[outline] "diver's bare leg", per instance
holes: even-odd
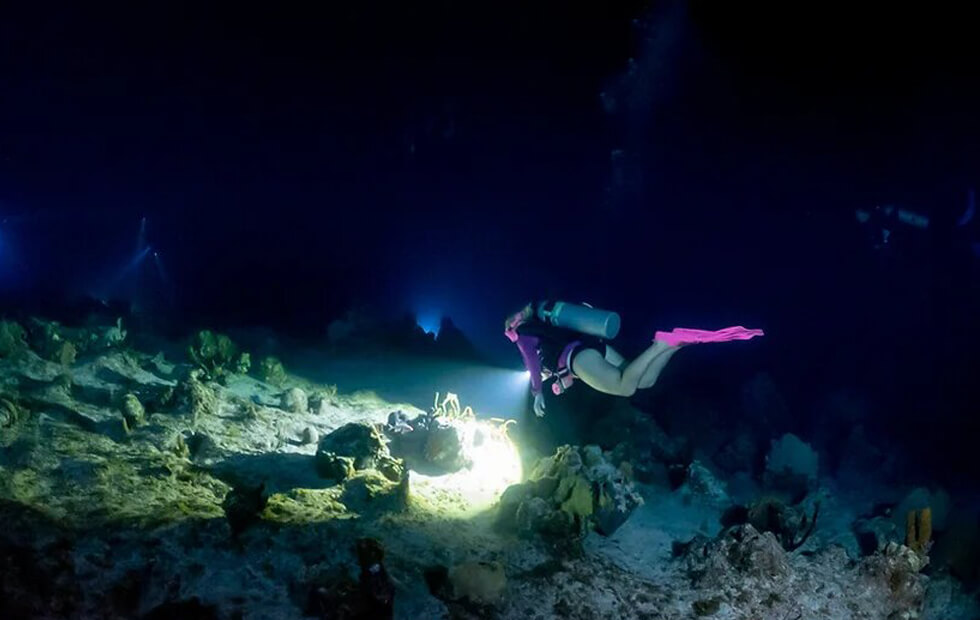
[[[637,388],[640,389],[646,389],[651,387],[655,384],[664,368],[674,354],[678,351],[680,347],[674,346],[667,346],[665,350],[651,362],[640,379]]]
[[[604,358],[607,362],[620,369],[623,369],[626,365],[626,361],[624,357],[610,345],[606,345],[606,350]]]
[[[573,357],[572,364],[572,370],[583,382],[597,390],[609,394],[628,397],[634,394],[648,366],[659,356],[672,347],[660,342],[654,342],[651,346],[621,370],[605,359],[601,353],[594,349],[585,349]]]

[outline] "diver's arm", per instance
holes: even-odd
[[[534,395],[542,394],[542,387],[541,366],[537,351],[538,338],[521,334],[517,339],[516,344],[520,352],[527,370],[530,374],[531,390]]]

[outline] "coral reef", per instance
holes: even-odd
[[[726,526],[749,524],[757,531],[763,533],[772,533],[787,552],[801,548],[812,535],[816,527],[820,509],[820,500],[814,500],[812,513],[808,514],[803,504],[788,505],[778,497],[764,497],[746,507],[736,506],[726,510],[721,523]]]
[[[77,355],[77,347],[71,342],[65,341],[54,351],[54,359],[62,366],[67,368],[71,366],[75,363]]]
[[[0,393],[0,429],[12,426],[24,418],[27,412],[26,409],[19,405],[16,396],[9,394]]]
[[[27,349],[26,333],[22,326],[16,322],[4,320],[0,322],[0,358],[6,358],[15,356]]]
[[[889,612],[885,617],[892,618],[916,618],[924,603],[926,578],[919,573],[928,563],[928,557],[907,547],[890,543],[883,551],[870,556],[863,561],[860,569],[873,585],[888,592]]]
[[[114,326],[68,327],[57,322],[33,318],[28,322],[27,341],[33,351],[43,358],[67,366],[74,364],[77,356],[82,354],[103,353],[119,347],[126,341],[127,333],[122,326],[122,319],[118,319]]]
[[[279,387],[283,386],[286,382],[288,377],[284,367],[278,358],[270,356],[263,358],[258,370],[258,375],[261,380],[271,385]]]
[[[438,392],[431,410],[410,420],[401,412],[390,412],[385,429],[390,438],[392,453],[405,460],[410,468],[431,473],[451,473],[470,466],[472,461],[466,449],[467,440],[462,422],[473,420],[475,416],[471,408],[461,408],[457,395],[449,393],[440,401]]]
[[[242,375],[248,374],[251,368],[251,357],[249,352],[241,352],[232,366],[233,372]]]
[[[203,418],[215,415],[219,408],[219,401],[214,389],[202,381],[203,373],[199,368],[188,373],[186,380],[180,383],[177,388],[178,394],[177,398],[183,407],[190,412],[194,425],[198,424]]]
[[[194,337],[192,342],[187,349],[188,359],[210,379],[216,379],[226,374],[247,366],[240,357],[238,346],[226,335],[206,330],[201,330]]]
[[[717,477],[703,464],[695,459],[687,468],[686,480],[682,488],[683,493],[697,496],[703,501],[722,507],[728,507],[731,503],[725,483]]]
[[[195,363],[169,363],[157,350],[182,350],[184,343],[159,344],[149,353],[112,346],[101,350],[79,331],[60,326],[53,332],[79,349],[69,374],[57,355],[42,356],[19,344],[0,363],[0,617],[203,618],[574,618],[904,618],[945,619],[978,617],[968,587],[977,580],[980,525],[970,506],[943,507],[944,492],[894,489],[879,506],[868,501],[855,508],[839,498],[826,478],[799,503],[779,487],[746,492],[724,528],[717,524],[736,483],[721,460],[744,476],[766,477],[762,470],[743,470],[763,435],[741,442],[733,434],[707,446],[672,435],[624,401],[609,406],[609,418],[584,425],[603,445],[547,447],[543,459],[533,446],[511,443],[512,422],[481,417],[449,394],[438,395],[430,410],[386,402],[368,392],[348,394],[292,376],[286,390],[229,368],[230,381],[217,381]],[[919,516],[909,546],[902,545],[908,510]],[[935,541],[926,557],[929,535],[921,510],[929,506]]]
[[[717,593],[709,608],[737,610],[739,617],[763,618],[816,617],[917,618],[922,611],[927,578],[919,572],[926,565],[921,556],[907,548],[892,544],[885,549],[866,558],[854,566],[840,547],[831,547],[810,558],[788,554],[772,532],[760,533],[750,524],[725,529],[716,539],[697,539],[680,548],[680,556],[691,582],[701,591]],[[708,605],[695,601],[696,609],[708,610]]]
[[[536,464],[526,482],[512,486],[505,491],[499,502],[497,520],[498,528],[524,535],[538,535],[561,541],[567,541],[583,535],[590,529],[609,536],[624,523],[631,512],[644,501],[634,489],[623,468],[613,466],[597,446],[578,447],[562,446],[552,456],[543,458]]]

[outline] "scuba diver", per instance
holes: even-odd
[[[966,205],[962,212],[947,206],[935,209],[935,217],[922,212],[890,205],[856,209],[855,218],[867,236],[872,248],[883,255],[895,258],[903,256],[910,257],[914,260],[932,252],[948,252],[951,260],[962,261],[964,256],[973,259],[980,258],[980,219],[977,215],[975,192],[971,187],[966,193]],[[939,247],[929,248],[930,244]]]
[[[681,346],[696,343],[744,340],[763,335],[763,331],[734,327],[713,331],[679,328],[671,332],[657,332],[652,344],[632,361],[628,361],[606,342],[619,334],[620,320],[618,313],[593,308],[587,304],[542,301],[530,303],[505,321],[505,335],[518,347],[530,377],[534,412],[539,417],[545,416],[546,407],[543,388],[544,381],[552,380],[551,389],[556,396],[564,393],[578,379],[595,390],[617,396],[630,397],[639,389],[647,389],[654,385],[668,362]]]
[[[930,227],[930,220],[928,216],[903,208],[898,208],[892,205],[877,206],[872,209],[857,209],[854,214],[858,222],[865,227],[873,248],[878,251],[895,245],[894,240],[897,232],[899,236],[912,229],[925,230]]]

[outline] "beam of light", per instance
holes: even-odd
[[[170,286],[170,280],[166,270],[163,264],[162,259],[158,251],[154,251],[153,254],[154,262],[159,276],[164,285],[168,287]]]
[[[168,302],[172,305],[175,300],[175,290],[172,284],[172,282],[164,265],[159,251],[153,251],[153,257],[155,266]]]
[[[140,226],[137,239],[136,252],[138,253],[147,247],[146,239],[147,217],[142,217],[140,222]]]
[[[128,275],[137,269],[152,251],[152,247],[147,246],[135,254],[126,264],[119,273],[120,279]]]
[[[420,385],[426,392],[426,396],[440,390],[447,390],[460,395],[461,400],[472,407],[480,415],[488,418],[519,419],[526,413],[530,397],[530,374],[525,371],[476,364],[454,363],[439,364],[434,363],[428,376]],[[418,406],[427,407],[426,401],[418,400]]]
[[[116,274],[112,279],[106,290],[111,292],[124,280],[138,268],[152,251],[152,247],[147,246],[132,257],[126,263]]]

